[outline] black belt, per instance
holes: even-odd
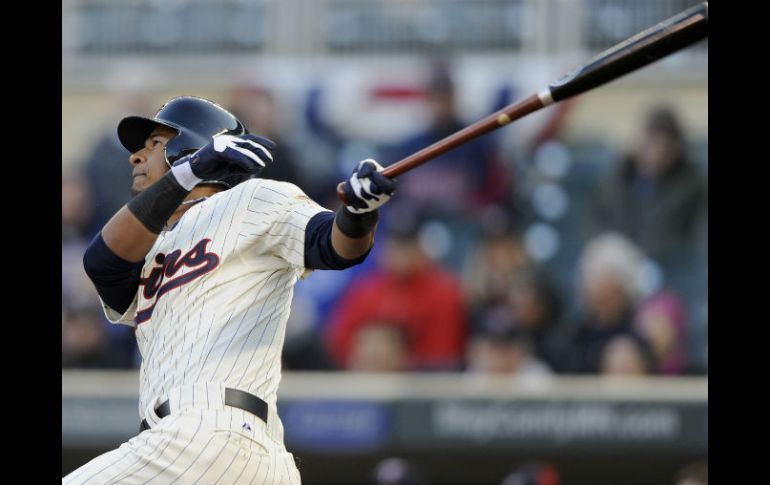
[[[225,405],[241,409],[250,413],[258,417],[267,424],[268,408],[268,404],[263,400],[258,397],[246,392],[235,389],[225,388]],[[170,405],[168,399],[155,409],[155,412],[160,419],[170,415]],[[143,419],[140,426],[140,432],[150,428],[146,419]]]

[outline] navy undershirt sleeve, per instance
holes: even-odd
[[[312,269],[330,269],[341,270],[359,264],[365,260],[371,249],[361,256],[354,259],[346,259],[340,256],[335,252],[331,242],[331,235],[336,213],[323,211],[317,214],[311,218],[306,227],[305,232],[305,267]]]
[[[114,310],[122,314],[128,310],[138,290],[143,261],[135,263],[124,260],[118,256],[108,247],[99,233],[92,241],[86,250],[83,258],[84,270],[94,284],[99,295],[104,303]]]

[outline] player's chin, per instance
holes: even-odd
[[[137,195],[146,189],[147,184],[135,179],[130,190],[131,190],[132,196],[136,196]],[[141,178],[143,177],[138,177]]]

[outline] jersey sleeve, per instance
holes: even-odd
[[[305,231],[308,223],[313,216],[324,211],[330,212],[311,199],[296,185],[284,182],[262,179],[251,195],[251,199],[244,217],[244,227],[248,240],[249,250],[276,256],[291,266],[301,268],[305,267]]]
[[[117,311],[110,307],[99,297],[105,315],[109,322],[116,324],[122,324],[134,327],[136,326],[135,321],[135,316],[137,307],[138,291],[131,304],[125,313],[121,314]]]

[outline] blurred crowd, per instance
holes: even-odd
[[[284,368],[294,370],[336,370],[397,372],[438,370],[508,375],[514,378],[540,378],[558,374],[666,375],[702,374],[707,371],[707,165],[694,159],[691,142],[674,109],[654,105],[638,128],[639,142],[625,154],[613,154],[610,164],[592,159],[592,151],[578,153],[561,133],[571,105],[563,102],[530,142],[512,151],[501,140],[505,130],[486,135],[398,178],[395,198],[383,208],[375,248],[364,264],[345,271],[315,271],[297,285],[284,350]],[[352,152],[390,164],[472,123],[458,116],[455,85],[447,69],[435,68],[415,95],[430,115],[430,123],[401,141],[365,145],[347,138],[319,108],[319,92],[309,92],[300,118],[302,129],[287,129],[279,101],[267,87],[246,83],[233,87],[224,103],[254,132],[277,141],[280,157],[261,176],[293,182],[324,207],[337,209],[336,184],[350,172]],[[62,366],[73,368],[137,368],[140,363],[132,328],[105,322],[97,295],[82,269],[83,249],[105,223],[129,198],[130,172],[127,155],[111,126],[76,168],[62,173]],[[155,110],[141,94],[124,98],[119,112],[152,115]],[[488,112],[513,101],[502,94]]]

